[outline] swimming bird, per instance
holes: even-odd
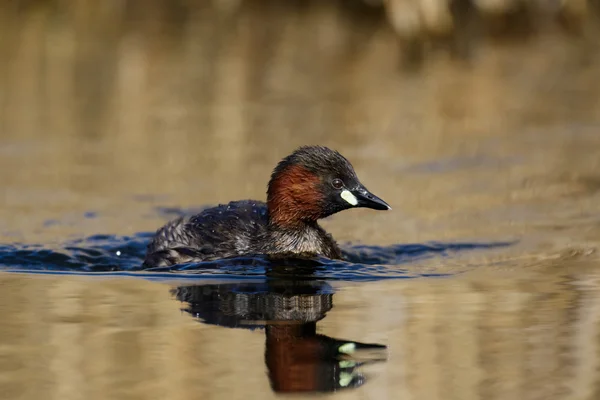
[[[342,253],[336,241],[318,224],[318,220],[347,209],[361,207],[377,210],[391,210],[387,203],[367,190],[359,180],[350,162],[338,152],[323,146],[303,146],[281,160],[275,168],[268,183],[267,201],[249,200],[234,201],[204,210],[198,214],[173,220],[158,230],[148,246],[143,267],[163,267],[176,264],[199,262],[245,255],[322,256],[332,259],[343,259]]]

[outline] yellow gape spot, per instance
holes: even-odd
[[[356,198],[351,192],[347,190],[343,190],[341,193],[341,197],[347,202],[353,206],[355,206],[359,203],[358,202]]]
[[[355,343],[346,343],[340,346],[339,345],[338,351],[341,353],[347,354],[351,354],[355,352],[356,347]]]

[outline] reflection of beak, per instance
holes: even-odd
[[[356,371],[349,372],[341,371],[338,376],[338,384],[340,388],[356,388],[362,386],[365,382],[365,377],[360,373]]]
[[[363,186],[360,186],[351,192],[355,197],[357,202],[356,207],[361,207],[370,208],[376,210],[391,210],[391,208],[385,201],[371,193]]]

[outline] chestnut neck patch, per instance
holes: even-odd
[[[268,188],[267,203],[271,222],[279,226],[295,226],[303,223],[316,221],[321,217],[323,196],[319,187],[321,182],[318,176],[301,165],[289,165],[272,178]]]

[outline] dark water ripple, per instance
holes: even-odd
[[[419,276],[436,276],[436,274],[416,274],[401,266],[435,257],[449,257],[462,252],[510,246],[513,242],[493,242],[491,243],[445,243],[401,244],[383,247],[362,245],[346,246],[344,251],[347,261],[338,261],[320,258],[310,260],[302,259],[271,259],[265,256],[242,257],[192,264],[184,264],[171,267],[149,269],[144,271],[144,276],[185,276],[191,278],[256,278],[268,276],[279,277],[292,275],[299,278],[308,279],[369,280],[408,278]],[[140,273],[147,243],[153,233],[149,232],[131,236],[97,235],[69,242],[60,248],[49,248],[42,245],[20,244],[0,245],[0,270],[54,273],[96,273],[125,274]]]

